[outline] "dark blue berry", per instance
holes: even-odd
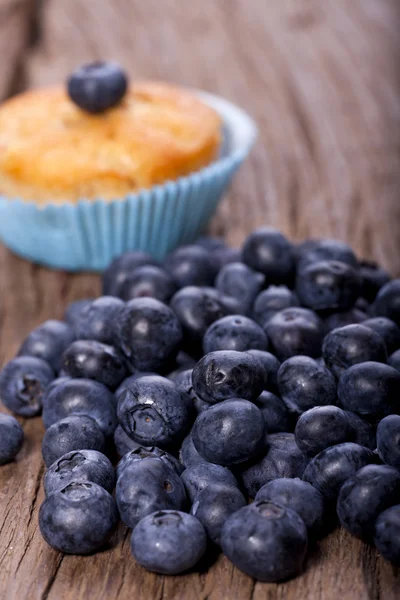
[[[286,286],[282,285],[277,286],[273,285],[269,285],[267,289],[259,293],[254,302],[252,313],[254,320],[264,327],[269,320],[278,312],[287,308],[299,306],[299,301],[295,293]]]
[[[394,368],[382,363],[374,362],[365,362],[353,366],[343,372],[340,378],[338,388],[338,394],[342,407],[370,420],[374,420],[398,411],[400,407],[399,391],[400,387],[400,373]]]
[[[194,445],[191,432],[185,438],[182,443],[179,454],[180,460],[185,467],[187,468],[203,463],[208,462],[199,454]]]
[[[68,94],[72,101],[83,110],[92,113],[97,113],[102,112],[115,106],[121,101],[127,91],[128,83],[126,74],[120,66],[114,63],[110,62],[97,61],[80,66],[69,76],[67,84]]]
[[[186,400],[191,411],[195,410],[195,413],[199,413],[209,407],[209,404],[198,397],[194,391],[193,387],[192,378],[193,369],[191,368],[182,371],[176,375],[172,378],[170,377],[176,386]]]
[[[64,319],[68,324],[74,328],[81,317],[83,313],[87,308],[94,300],[94,298],[90,298],[86,299],[83,299],[75,301],[69,304],[65,311],[64,315]]]
[[[224,553],[233,564],[242,571],[258,580],[268,582],[275,582],[288,579],[297,575],[301,572],[307,549],[308,540],[306,527],[300,516],[290,509],[275,503],[259,501],[242,508],[228,518],[223,527],[221,537],[221,544]]]
[[[361,294],[369,303],[374,301],[379,291],[384,285],[390,281],[390,276],[385,270],[373,262],[364,260],[360,262],[359,271],[362,281],[362,289]]]
[[[263,415],[268,433],[289,432],[293,430],[293,425],[292,418],[287,407],[281,398],[268,391],[263,391],[258,398],[254,401],[256,405],[261,411]]]
[[[115,483],[115,475],[113,466],[107,457],[103,454],[94,450],[83,449],[78,451],[71,451],[57,459],[48,469],[45,474],[43,482],[45,493],[48,496],[59,490],[74,481],[84,481],[93,482],[112,493]]]
[[[352,441],[358,444],[366,447],[372,450],[376,450],[376,430],[375,425],[368,422],[362,418],[358,415],[350,411],[343,411],[345,412],[349,422],[352,429]]]
[[[118,425],[114,433],[114,442],[117,453],[122,457],[130,451],[138,449],[140,446],[140,444],[131,439],[125,432],[121,426],[122,425]]]
[[[131,539],[131,547],[132,553],[137,562],[148,570],[158,573],[169,575],[175,575],[191,569],[199,562],[205,552],[207,544],[206,534],[202,525],[196,518],[189,514],[174,510],[160,510],[142,519],[133,531]]]
[[[400,416],[392,414],[386,417],[379,422],[377,429],[377,449],[379,456],[384,463],[400,469]]]
[[[20,356],[8,362],[4,367],[0,373],[0,396],[3,403],[8,409],[19,415],[26,417],[31,417],[39,414],[42,408],[43,397],[46,390],[49,385],[54,379],[54,373],[48,363],[39,358],[28,356]]]
[[[118,296],[125,282],[129,277],[137,268],[148,265],[157,265],[157,263],[150,254],[137,250],[139,251],[129,251],[114,259],[105,271],[104,271],[102,279],[102,291],[104,296]]]
[[[310,408],[324,404],[335,404],[337,399],[336,390],[336,381],[332,373],[325,367],[319,364],[314,360],[307,356],[293,356],[282,363],[278,373],[278,386],[281,397],[290,411],[296,415],[299,415]]]
[[[118,507],[122,521],[130,528],[134,528],[142,518],[155,511],[169,509],[181,510],[185,507],[186,495],[183,483],[177,472],[159,458],[147,458],[149,459],[131,461],[122,471],[117,480],[116,497]]]
[[[398,470],[392,467],[384,465],[367,465],[358,471],[344,483],[340,490],[337,505],[337,512],[341,525],[355,536],[372,541],[375,522],[381,512],[400,502],[400,474]]]
[[[264,445],[265,425],[261,412],[254,404],[246,400],[238,399],[232,399],[216,404],[198,415],[192,430],[193,441],[198,453],[208,461],[227,466],[239,463],[250,459],[261,451]]]
[[[154,298],[137,298],[127,303],[119,318],[119,338],[120,346],[134,369],[145,371],[169,371],[168,366],[172,364],[182,344],[182,329],[178,319],[172,309]]]
[[[133,449],[124,455],[119,462],[117,468],[117,478],[121,477],[124,469],[134,462],[140,460],[154,459],[155,458],[159,459],[169,468],[175,471],[179,476],[184,472],[184,466],[173,455],[155,446],[138,446],[137,448]]]
[[[333,330],[325,337],[322,349],[323,357],[327,367],[338,377],[343,371],[356,364],[368,361],[386,362],[387,358],[385,344],[381,336],[371,329],[361,324],[349,325]]]
[[[237,248],[226,247],[222,247],[217,249],[213,250],[212,255],[212,259],[218,271],[228,264],[233,263],[241,262],[242,258],[242,254],[241,250]]]
[[[148,446],[154,445],[167,446],[182,439],[190,424],[190,415],[188,405],[179,390],[173,382],[160,376],[146,376],[138,379],[125,390],[118,400],[118,418],[126,433],[136,441]]]
[[[397,350],[397,351],[390,355],[390,356],[388,359],[388,364],[397,370],[400,371],[400,350]]]
[[[283,432],[268,435],[266,439],[266,449],[261,457],[256,458],[245,465],[240,465],[237,472],[243,485],[250,497],[254,498],[259,489],[268,482],[274,479],[286,477],[292,478],[297,477],[302,477],[307,464],[308,460],[299,449],[296,444],[294,434]]]
[[[326,448],[349,441],[353,441],[354,437],[354,433],[346,412],[336,406],[318,406],[308,410],[301,415],[296,424],[295,433],[296,442],[301,451],[308,456],[314,456]]]
[[[298,478],[280,478],[269,482],[260,489],[255,497],[255,501],[272,502],[296,512],[300,516],[307,528],[309,535],[314,538],[320,537],[324,522],[324,500],[319,491],[310,484]]]
[[[144,265],[134,270],[126,279],[120,287],[118,295],[122,300],[127,301],[141,297],[152,297],[164,302],[168,302],[177,290],[176,285],[171,275],[165,270],[158,266],[152,265]]]
[[[91,418],[85,415],[71,415],[50,426],[45,433],[42,443],[42,453],[45,464],[49,466],[54,463],[57,459],[73,450],[79,450],[86,449],[99,451],[104,453],[105,449],[105,438],[101,430],[95,421]]]
[[[255,400],[263,390],[264,380],[262,364],[248,353],[232,351],[217,351],[206,355],[194,366],[192,377],[194,391],[201,399],[212,404],[234,397],[242,398],[248,400]]]
[[[210,252],[223,248],[227,248],[225,241],[221,237],[206,236],[202,236],[195,241],[195,245],[201,246]]]
[[[375,526],[374,542],[380,554],[395,565],[400,567],[400,503],[382,512],[377,519]]]
[[[210,252],[201,246],[195,245],[188,245],[179,247],[167,257],[164,263],[164,267],[171,275],[176,284],[180,289],[189,286],[206,286],[213,285],[217,271]]]
[[[385,317],[375,317],[363,321],[363,325],[370,328],[381,336],[384,341],[386,346],[387,354],[390,355],[397,350],[400,349],[400,328],[391,320]]]
[[[358,261],[352,249],[342,241],[329,239],[321,239],[319,240],[308,240],[296,247],[297,266],[300,271],[306,266],[312,263],[323,261],[338,261],[346,264],[356,269],[358,266]]]
[[[220,545],[221,532],[224,524],[230,515],[236,512],[247,504],[243,495],[237,487],[213,483],[213,484],[199,491],[194,500],[190,512],[194,516],[202,523],[209,539],[215,544]]]
[[[288,308],[277,313],[266,323],[265,328],[272,350],[281,361],[295,355],[306,355],[316,358],[320,356],[324,332],[322,320],[312,311],[304,308]]]
[[[83,378],[96,380],[114,390],[127,376],[127,367],[124,357],[113,347],[94,340],[79,340],[72,343],[63,354],[63,372],[73,378]]]
[[[182,474],[182,479],[184,483],[189,500],[193,502],[198,493],[205,489],[216,485],[228,487],[237,487],[237,482],[231,471],[227,468],[220,465],[206,462],[186,468]]]
[[[5,414],[0,414],[0,465],[3,465],[13,460],[21,449],[24,438],[24,433],[22,428],[18,421],[12,416]]]
[[[255,270],[264,274],[266,279],[266,284],[286,284],[291,282],[293,277],[295,264],[293,247],[287,239],[278,231],[272,228],[264,227],[256,230],[248,236],[244,243],[242,252],[243,262]]]
[[[81,316],[77,322],[75,327],[76,339],[96,340],[103,343],[113,345],[116,341],[116,330],[120,314],[125,305],[120,299],[109,296],[104,296],[98,298],[91,303],[82,311]]]
[[[216,351],[223,350],[233,350],[243,352],[252,349],[267,350],[268,344],[268,340],[266,335],[262,328],[256,323],[247,317],[240,315],[229,315],[213,323],[206,332],[203,341],[203,350],[205,354]]]
[[[118,512],[114,499],[105,489],[94,483],[76,481],[68,484],[62,489],[46,498],[39,511],[39,524],[41,533],[46,542],[57,550],[69,554],[89,554],[98,550],[108,541],[118,522]]]
[[[312,485],[329,501],[336,500],[341,487],[346,480],[364,466],[375,461],[375,457],[373,452],[367,448],[351,442],[347,442],[329,447],[324,450],[311,459],[304,472],[303,480],[307,481]]]
[[[45,395],[43,402],[43,421],[46,428],[70,415],[85,415],[94,419],[106,437],[111,436],[116,428],[117,421],[113,395],[106,386],[92,380],[82,379],[69,379],[61,381],[58,385],[52,386]]]
[[[327,334],[334,329],[343,327],[349,325],[360,323],[363,323],[367,318],[367,314],[363,311],[358,308],[354,307],[346,311],[336,312],[331,314],[324,318],[324,328]]]
[[[264,372],[264,389],[275,393],[278,391],[277,376],[281,363],[274,355],[269,352],[264,351],[255,349],[251,349],[247,351],[250,355],[259,360],[262,364]]]
[[[262,274],[251,269],[243,263],[239,262],[234,262],[226,265],[220,270],[216,280],[215,287],[221,294],[235,298],[238,302],[241,308],[242,314],[249,314],[253,305],[255,299],[263,287],[265,278]]]
[[[66,348],[72,343],[75,338],[73,330],[71,326],[61,321],[52,320],[48,320],[31,332],[24,341],[19,351],[19,356],[31,356],[45,360],[56,372],[60,370],[62,361],[62,356]]]
[[[125,379],[124,379],[115,392],[114,396],[117,402],[119,397],[126,389],[128,389],[132,383],[136,382],[137,379],[144,376],[150,376],[157,375],[156,373],[152,372],[148,372],[136,371],[136,372]]]
[[[373,316],[381,316],[386,317],[392,320],[400,327],[400,279],[396,279],[389,282],[382,287],[376,297],[371,308]]]

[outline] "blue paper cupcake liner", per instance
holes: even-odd
[[[221,115],[223,122],[223,146],[220,158],[208,166],[190,175],[112,201],[82,199],[75,203],[47,204],[41,207],[34,203],[15,198],[0,197],[0,239],[9,248],[17,254],[38,263],[53,267],[72,271],[83,270],[103,270],[117,256],[128,250],[139,249],[148,252],[159,260],[179,245],[193,242],[206,228],[234,174],[248,154],[257,136],[257,128],[253,121],[244,111],[222,98],[204,92],[194,91],[200,98],[215,109]]]

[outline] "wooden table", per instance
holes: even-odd
[[[5,97],[23,88],[62,80],[75,65],[85,60],[105,57],[120,60],[134,77],[160,78],[213,91],[241,104],[259,121],[260,140],[213,222],[212,231],[226,236],[231,243],[239,243],[253,227],[269,222],[296,240],[312,235],[337,237],[350,242],[361,256],[375,258],[397,275],[400,271],[400,77],[400,5],[398,0],[269,0],[206,0],[187,2],[180,0],[47,0],[0,0],[0,96]],[[157,577],[137,567],[130,555],[128,530],[121,526],[114,538],[112,548],[89,558],[62,556],[43,543],[37,526],[38,509],[43,499],[40,442],[44,430],[39,418],[23,421],[27,441],[16,462],[0,469],[0,599],[14,600],[146,599],[153,600],[232,599],[353,600],[393,600],[400,597],[400,572],[378,557],[377,552],[341,530],[325,538],[310,556],[303,576],[282,585],[257,584],[221,557],[209,570],[180,577]],[[68,301],[99,293],[98,276],[52,272],[24,262],[0,248],[1,362],[11,358],[29,329],[50,317],[61,317]]]

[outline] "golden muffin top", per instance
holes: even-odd
[[[62,87],[33,90],[19,95],[5,102],[0,108],[0,193],[11,198],[16,197],[41,203],[71,201],[81,198],[117,198],[144,188],[186,175],[207,165],[218,155],[221,141],[221,122],[216,112],[185,90],[164,83],[138,82],[130,87],[121,102],[116,106],[101,113],[91,114],[83,111],[71,101]]]

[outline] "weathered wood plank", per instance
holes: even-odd
[[[121,61],[134,77],[159,78],[214,91],[240,103],[259,121],[260,140],[213,222],[213,230],[226,235],[232,243],[239,243],[256,224],[272,223],[296,239],[311,235],[339,237],[352,243],[360,255],[374,257],[396,273],[400,273],[400,79],[398,74],[400,6],[396,0],[337,0],[334,4],[310,0],[261,3],[257,0],[190,3],[168,0],[162,1],[49,0],[43,3],[40,42],[25,63],[28,85],[42,85],[60,80],[77,64],[88,59],[108,57]],[[400,574],[369,548],[343,531],[333,532],[310,555],[308,567],[300,579],[280,585],[255,584],[220,556],[213,567],[180,578],[156,577],[137,567],[130,556],[128,531],[121,526],[108,550],[92,557],[62,557],[47,547],[37,530],[37,512],[42,499],[40,445],[42,426],[38,419],[24,422],[28,440],[16,464],[0,469],[0,595],[10,599],[117,598],[170,599],[175,598],[244,599],[378,599],[393,600],[400,596]],[[27,331],[45,318],[60,317],[69,300],[99,293],[98,277],[86,275],[72,276],[35,267],[0,249],[1,361],[11,358]],[[0,66],[0,96],[2,81],[10,81],[10,66]],[[4,26],[10,40],[16,24]]]

